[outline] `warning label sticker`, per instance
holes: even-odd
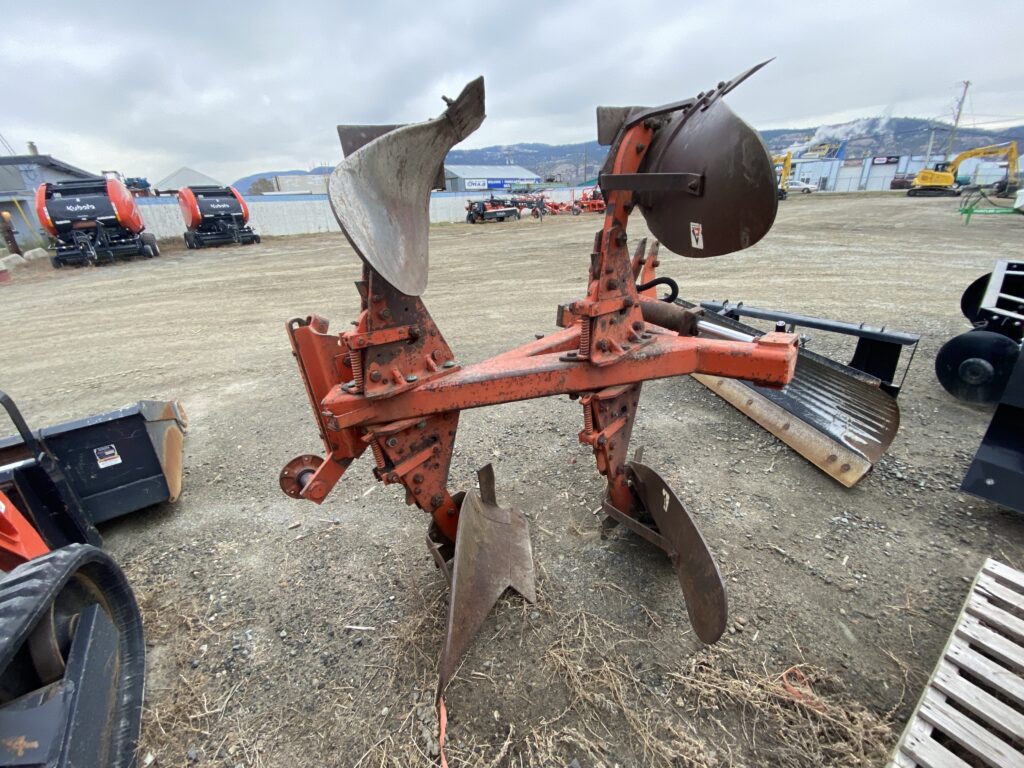
[[[698,249],[704,249],[702,225],[703,224],[691,222],[690,227],[691,247]]]
[[[121,464],[122,460],[118,453],[115,445],[111,444],[93,449],[99,468],[105,468]]]

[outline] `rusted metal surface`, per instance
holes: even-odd
[[[448,151],[477,128],[484,119],[484,86],[482,77],[470,82],[440,117],[425,122],[401,127],[384,134],[350,154],[337,167],[329,180],[329,195],[332,208],[344,234],[362,259],[403,294],[419,296],[427,286],[428,262],[429,195]]]
[[[688,511],[661,476],[654,470],[638,461],[632,461],[627,465],[632,485],[644,509],[653,519],[657,532],[667,545],[665,549],[676,571],[686,602],[688,614],[697,636],[705,643],[714,644],[725,631],[728,613],[724,581],[704,539]]]
[[[497,506],[493,469],[489,463],[478,471],[480,493],[468,492],[462,503],[452,569],[447,629],[439,669],[439,697],[454,673],[460,659],[496,602],[510,587],[532,603],[536,601],[534,569],[531,546],[526,519],[518,510]]]
[[[721,635],[726,615],[724,591],[714,563],[691,518],[661,478],[642,464],[626,460],[643,381],[693,373],[741,378],[778,388],[792,380],[797,359],[797,337],[783,333],[724,340],[698,337],[699,313],[657,301],[658,243],[628,251],[627,223],[637,203],[634,188],[650,188],[647,214],[667,228],[673,206],[683,219],[727,203],[728,209],[707,214],[716,231],[703,242],[704,255],[715,255],[755,243],[772,222],[776,196],[771,160],[753,132],[718,102],[737,80],[693,99],[645,111],[650,119],[624,113],[605,170],[620,181],[605,191],[605,219],[593,242],[585,296],[558,309],[560,330],[474,365],[459,366],[419,296],[427,282],[427,190],[449,147],[473,130],[483,118],[483,83],[475,80],[439,119],[386,132],[351,152],[331,177],[331,201],[343,230],[364,261],[360,314],[354,329],[332,334],[327,321],[316,316],[289,322],[288,331],[327,455],[317,467],[304,456],[290,463],[285,491],[319,503],[356,457],[369,447],[378,481],[404,485],[407,500],[432,516],[427,545],[451,588],[448,630],[441,663],[439,695],[494,602],[510,585],[531,601],[534,597],[532,554],[525,519],[519,512],[497,506],[490,467],[480,471],[480,493],[450,494],[447,485],[459,414],[466,409],[563,394],[579,397],[584,413],[580,440],[593,449],[598,469],[607,479],[607,505],[633,531],[662,547],[673,559],[698,636],[711,643]],[[647,162],[652,147],[660,147],[657,161],[676,177],[647,184],[637,174],[662,172]],[[696,180],[700,183],[675,197],[678,181]],[[365,130],[353,143],[372,138]]]
[[[699,197],[688,189],[638,193],[641,209],[652,233],[668,249],[683,256],[701,258],[721,255],[748,247],[759,241],[773,224],[777,208],[776,180],[770,154],[757,132],[734,114],[724,102],[716,101],[709,108],[677,113],[654,141],[641,170],[652,173],[684,173],[714,169],[713,180],[706,182]],[[683,132],[686,140],[676,140]]]

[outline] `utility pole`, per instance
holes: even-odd
[[[922,170],[927,169],[930,161],[933,145],[935,133],[934,124],[931,129],[930,136],[923,162]]]
[[[961,95],[957,103],[955,114],[954,122],[951,133],[947,153],[947,157],[952,154],[956,134],[961,117],[963,107],[969,86],[971,85],[971,81],[964,81],[962,82],[963,88]]]

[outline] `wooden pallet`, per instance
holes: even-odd
[[[1024,574],[989,558],[977,575],[948,643],[900,740],[888,768],[1024,768]]]

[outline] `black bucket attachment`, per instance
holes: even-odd
[[[21,502],[15,504],[29,516],[51,548],[74,542],[100,543],[92,526],[152,505],[177,499],[181,490],[184,435],[188,420],[179,402],[143,401],[108,413],[30,431],[12,399],[0,392],[0,398],[19,434],[0,440],[0,487],[10,487]]]
[[[140,611],[124,575],[110,557],[93,546],[70,545],[18,566],[0,582],[0,766],[80,766],[84,768],[130,768],[135,765],[143,702],[145,649]]]
[[[709,302],[700,304],[707,311],[700,330],[705,335],[735,338],[729,334],[762,335],[763,331],[740,321],[738,317],[747,316],[774,322],[779,327],[791,331],[801,327],[857,337],[857,346],[848,366],[801,347],[794,378],[785,388],[773,389],[738,380],[695,374],[696,379],[842,484],[852,488],[884,454],[897,434],[901,414],[895,397],[903,384],[897,378],[903,348],[910,347],[912,357],[919,339],[917,335],[736,304]],[[678,299],[681,305],[691,308],[696,305]],[[903,366],[903,377],[911,362]]]

